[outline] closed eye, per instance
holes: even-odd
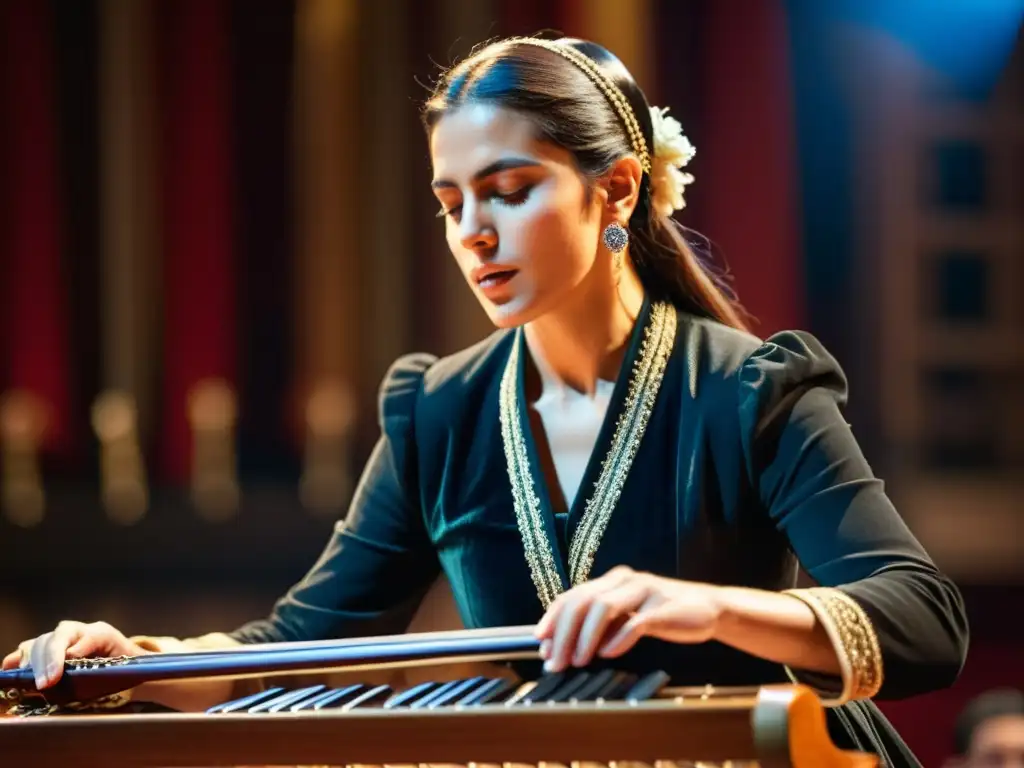
[[[513,192],[504,194],[496,192],[492,194],[492,198],[499,200],[502,204],[513,207],[525,203],[533,187],[527,185]]]
[[[532,185],[527,185],[511,193],[503,193],[495,191],[489,195],[489,199],[494,200],[505,206],[514,207],[524,204],[528,198],[532,189]],[[461,211],[462,205],[456,205],[449,208],[442,208],[435,214],[437,218],[451,217],[456,220]]]

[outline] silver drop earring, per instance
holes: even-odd
[[[615,254],[619,254],[625,249],[629,242],[629,235],[626,229],[616,222],[610,222],[603,231],[602,238],[603,242],[607,249]]]

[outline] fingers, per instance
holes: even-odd
[[[581,595],[603,591],[618,585],[626,580],[633,574],[632,570],[624,566],[618,566],[599,578],[588,582],[561,594],[553,601],[535,629],[535,635],[539,638],[553,638],[558,621],[565,607],[573,602]]]
[[[641,608],[649,594],[647,586],[639,581],[633,581],[596,598],[591,604],[576,642],[571,664],[582,667],[590,663],[611,632],[625,624],[636,611]]]
[[[47,686],[49,677],[47,673],[47,661],[45,655],[45,647],[54,633],[50,632],[42,635],[36,639],[31,648],[28,657],[29,661],[28,665],[34,670],[36,686],[41,689]]]
[[[551,653],[552,643],[550,639],[544,639],[541,643],[540,648],[540,652],[541,658],[547,659]]]
[[[62,676],[67,649],[81,638],[86,626],[78,622],[61,622],[54,631],[43,635],[34,642],[31,651],[31,665],[35,675],[37,688],[44,688],[56,684]]]
[[[535,629],[535,635],[540,639],[550,639],[553,634],[555,623],[560,612],[565,603],[564,597],[568,593],[563,593],[550,604],[544,615],[538,623]]]
[[[631,569],[625,566],[617,566],[604,575],[561,594],[553,601],[535,629],[535,635],[539,638],[553,638],[557,624],[564,608],[575,601],[578,597],[585,594],[601,592],[619,585],[636,574]]]
[[[123,637],[120,632],[105,622],[94,622],[84,627],[82,633],[77,640],[68,646],[65,654],[66,658],[82,658],[94,656],[104,656],[116,652]]]
[[[599,645],[597,653],[601,658],[614,658],[622,655],[629,651],[642,637],[651,633],[651,628],[660,618],[658,610],[662,602],[651,595],[610,637],[605,637]]]
[[[538,635],[544,638],[541,651],[546,660],[545,669],[550,672],[560,671],[571,665],[584,666],[592,660],[607,632],[624,621],[646,598],[648,586],[642,574],[637,574],[625,567],[610,572],[605,576],[566,592],[554,602],[538,628]]]
[[[31,648],[34,640],[28,640],[20,643],[18,649],[4,657],[1,668],[5,670],[28,666]]]
[[[37,687],[41,689],[54,685],[62,678],[65,659],[114,655],[133,651],[132,645],[118,630],[103,622],[96,622],[88,625],[80,622],[63,621],[52,631],[32,640],[22,642],[17,650],[3,658],[3,668],[32,667]]]
[[[35,641],[32,640],[22,642],[19,647],[21,655],[18,666],[21,668],[25,668],[30,666],[31,658],[31,652]]]
[[[101,644],[91,635],[85,634],[67,648],[65,652],[65,658],[69,659],[90,657],[96,655],[97,650]]]
[[[551,651],[544,668],[549,672],[560,672],[568,666],[575,646],[576,639],[586,614],[586,607],[589,607],[589,595],[585,592],[578,595],[576,600],[569,600],[565,602],[558,612],[551,640]]]

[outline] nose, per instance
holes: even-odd
[[[462,246],[468,250],[490,249],[497,245],[497,234],[484,205],[466,200],[463,205],[460,223],[460,241]]]

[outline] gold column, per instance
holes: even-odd
[[[0,487],[2,495],[0,504],[11,522],[22,527],[32,527],[42,522],[45,511],[45,494],[42,482],[40,463],[41,446],[46,433],[48,417],[45,402],[28,390],[10,390],[0,398]]]
[[[652,90],[655,59],[654,37],[652,28],[653,16],[652,0],[631,0],[627,3],[620,0],[586,0],[580,4],[581,28],[579,35],[600,44],[616,55],[630,71],[642,89],[648,91]]]
[[[326,514],[337,514],[344,506],[352,492],[350,437],[356,424],[356,412],[354,398],[351,392],[343,386],[325,381],[308,398],[305,415],[306,442],[304,467],[300,485],[300,497],[306,508]]]
[[[102,0],[100,7],[100,79],[101,261],[102,391],[93,408],[93,428],[101,444],[100,464],[102,497],[109,516],[122,524],[132,524],[144,515],[149,501],[140,434],[147,427],[151,409],[150,364],[155,344],[156,291],[153,284],[157,262],[154,138],[153,62],[152,7],[150,0]]]
[[[437,225],[435,236],[442,241],[441,251],[448,258],[438,267],[444,270],[444,295],[436,300],[439,311],[444,311],[445,347],[431,352],[451,353],[479,341],[494,330],[487,316],[451,257],[447,253],[442,226]],[[444,54],[443,63],[449,64],[449,57],[460,59],[469,53],[473,46],[495,35],[494,22],[497,8],[493,0],[441,0],[441,35],[435,46],[438,55]],[[428,189],[423,194],[430,194]]]
[[[221,522],[237,514],[242,496],[236,473],[235,430],[237,419],[237,400],[235,391],[227,381],[213,378],[201,381],[190,391],[188,403],[188,416],[193,437],[191,484],[192,499],[200,515],[211,522]]]
[[[109,389],[96,400],[92,410],[92,426],[101,444],[100,460],[101,494],[104,506],[113,521],[123,524],[131,524],[141,519],[147,509],[149,497],[142,453],[139,441],[137,412],[133,398],[123,390]]]
[[[411,195],[430,195],[427,175],[421,189],[395,182],[401,179],[422,178],[414,175],[426,154],[424,138],[419,145],[410,141],[410,125],[415,123],[414,104],[410,98],[414,65],[408,53],[411,35],[407,0],[392,2],[373,2],[364,4],[360,27],[363,31],[361,102],[364,106],[362,143],[364,147],[361,175],[367,199],[361,210],[365,228],[374,234],[361,244],[366,278],[362,310],[366,333],[372,335],[373,343],[363,347],[361,359],[363,365],[362,390],[366,396],[375,391],[388,367],[399,356],[410,351],[410,318],[413,301],[410,265],[417,255],[412,234]]]
[[[351,422],[334,407],[356,398],[360,360],[360,337],[374,332],[359,311],[362,277],[362,223],[358,209],[364,190],[359,163],[366,146],[359,131],[362,106],[358,86],[358,0],[298,0],[296,20],[295,71],[295,172],[297,283],[296,309],[298,392],[307,424],[307,455],[301,490],[306,501],[326,513],[337,513],[348,500],[348,465],[326,472],[325,459],[345,462]],[[391,202],[385,197],[370,203],[388,208]]]

